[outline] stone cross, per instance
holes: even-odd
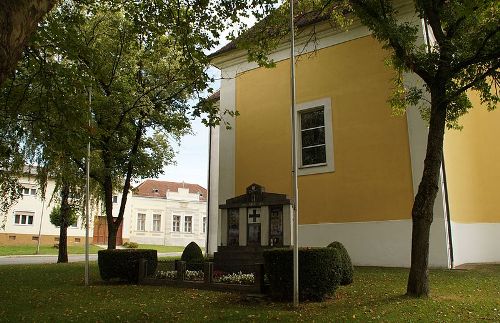
[[[258,218],[260,218],[260,214],[257,213],[255,208],[254,210],[253,208],[251,215],[250,213],[249,218],[250,218],[253,220],[251,221],[255,223]]]

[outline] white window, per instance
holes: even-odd
[[[30,194],[35,196],[37,191],[35,188],[31,188],[30,190]]]
[[[113,195],[112,199],[112,203],[117,203],[118,201],[118,196],[117,195]]]
[[[30,195],[30,189],[26,187],[23,187],[19,189],[20,193],[23,195]]]
[[[174,214],[173,219],[172,231],[176,232],[180,232],[180,225],[181,217],[177,215],[175,215]]]
[[[334,172],[332,119],[331,106],[331,100],[327,98],[297,105],[297,111],[298,127],[296,136],[297,144],[297,161],[299,170],[297,175],[304,175],[329,172]]]
[[[14,216],[14,223],[20,225],[33,225],[34,215],[33,213],[21,212],[16,212]]]
[[[207,221],[207,217],[203,217],[203,229],[202,227],[203,233],[206,233]]]
[[[145,231],[146,214],[139,213],[137,217],[137,231]]]
[[[161,215],[159,214],[153,214],[153,231],[158,232],[162,230],[160,230],[161,226]]]
[[[185,221],[184,232],[191,233],[192,231],[192,216],[185,216]]]

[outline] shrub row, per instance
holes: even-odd
[[[157,265],[157,251],[148,249],[116,249],[114,250],[102,250],[98,251],[98,262],[100,275],[103,280],[118,279],[125,280],[129,282],[137,282],[139,271],[139,259],[146,259],[147,263],[147,276],[152,275],[155,273]]]
[[[301,248],[299,251],[299,300],[307,300],[320,301],[325,299],[325,297],[333,294],[339,285],[341,278],[341,256],[339,251],[334,248]],[[293,258],[292,249],[286,248],[268,250],[264,252],[265,268],[270,284],[270,293],[272,298],[283,300],[291,300],[293,297]]]

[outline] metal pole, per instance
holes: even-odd
[[[89,136],[87,147],[86,170],[86,210],[85,219],[86,217],[85,226],[85,235],[86,233],[85,240],[85,286],[89,286],[89,229],[90,207],[90,182],[89,178],[90,168],[90,134]],[[89,113],[88,124],[90,130],[91,120],[91,110],[92,90],[93,89],[89,88],[89,98],[88,96],[89,103]]]
[[[290,19],[291,41],[291,53],[290,57],[291,73],[291,110],[292,118],[291,116],[292,129],[291,133],[292,137],[292,177],[293,197],[292,201],[293,227],[293,304],[296,308],[299,304],[299,281],[298,236],[298,219],[299,215],[298,208],[298,192],[297,169],[296,133],[297,126],[296,103],[296,93],[295,70],[295,43],[294,20],[294,0],[290,0]]]
[[[37,247],[36,252],[37,256],[39,253],[40,246],[41,240],[41,234],[42,224],[44,212],[45,196],[43,197],[42,206],[42,210],[41,214],[39,230],[38,235]]]

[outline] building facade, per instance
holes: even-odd
[[[39,187],[33,175],[28,172],[18,181],[22,186],[21,192],[23,196],[4,214],[0,215],[0,222],[4,222],[5,226],[3,230],[0,228],[0,245],[37,245],[40,238],[40,244],[49,245],[57,244],[59,241],[59,227],[57,227],[50,222],[50,214],[56,203],[51,201],[55,186],[54,181],[49,180],[47,186],[44,200],[40,196]],[[81,217],[76,222],[72,224],[67,228],[68,244],[85,245],[85,230]]]
[[[138,186],[129,194],[122,223],[117,235],[117,246],[129,241],[144,244],[179,246],[185,246],[193,240],[201,246],[205,247],[207,224],[206,210],[207,204],[207,190],[196,184],[181,183],[152,180],[146,180]],[[22,198],[5,214],[1,215],[0,222],[5,224],[4,229],[0,229],[0,245],[37,245],[40,238],[40,244],[47,245],[57,244],[59,240],[59,228],[50,223],[50,214],[55,204],[51,199],[55,185],[54,181],[49,180],[46,191],[45,200],[41,199],[38,185],[34,177],[27,175],[20,179]],[[102,205],[91,205],[91,213],[90,234],[92,238],[92,243],[107,245],[107,224]],[[85,244],[85,229],[81,216],[77,222],[69,226],[67,232],[69,245]],[[117,218],[121,201],[121,194],[113,195],[113,215]]]
[[[130,236],[130,241],[145,244],[180,246],[185,246],[192,241],[196,242],[200,247],[205,247],[207,231],[207,190],[199,185],[195,184],[173,182],[154,180],[146,180],[134,189],[130,203],[131,213],[129,230]]]
[[[217,223],[218,241],[209,243],[209,252],[213,253],[221,242],[221,218],[216,206],[224,204],[226,200],[242,194],[250,183],[260,183],[269,191],[292,195],[291,139],[293,135],[297,141],[299,204],[299,246],[325,246],[336,240],[344,243],[356,265],[409,266],[411,245],[411,208],[422,174],[428,131],[417,107],[410,107],[404,116],[394,116],[387,101],[393,90],[394,72],[384,64],[389,55],[373,37],[368,29],[360,24],[351,26],[348,31],[333,30],[328,21],[302,27],[301,35],[309,35],[313,28],[318,39],[315,44],[308,43],[310,36],[296,39],[302,55],[296,62],[297,113],[298,127],[296,134],[291,133],[289,44],[283,44],[270,56],[276,63],[276,68],[266,69],[247,61],[246,52],[230,44],[212,56],[212,64],[221,70],[220,110],[238,111],[239,116],[228,120],[232,129],[216,128],[212,136],[211,179],[210,223]],[[500,195],[500,187],[497,183],[500,176],[500,148],[494,141],[500,134],[500,111],[487,112],[475,95],[470,93],[475,108],[462,118],[463,131],[448,130],[445,139],[445,165],[434,209],[434,219],[431,229],[429,262],[432,267],[451,267],[462,263],[500,261],[500,251],[497,247],[500,234],[500,204],[494,199]],[[422,27],[410,3],[402,1],[398,7],[401,19]],[[420,81],[415,75],[407,74],[404,81],[417,86]],[[420,41],[425,44],[424,31],[420,30]]]

